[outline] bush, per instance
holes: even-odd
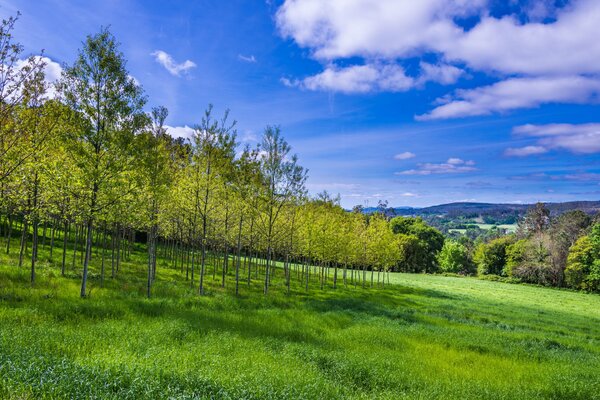
[[[486,244],[480,244],[477,248],[474,255],[474,260],[477,265],[477,270],[479,275],[486,275],[491,274],[500,275],[502,274],[507,261],[506,250],[509,245],[513,243],[514,240],[512,236],[508,236],[492,240]]]
[[[469,256],[467,248],[463,245],[455,241],[450,240],[446,240],[439,254],[438,254],[437,259],[440,269],[444,272],[463,274],[470,274],[474,272],[473,264]]]

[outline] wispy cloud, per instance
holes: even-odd
[[[246,55],[238,54],[238,59],[245,62],[252,63],[256,63],[257,61],[257,60],[254,55],[244,56]]]
[[[397,160],[405,160],[413,158],[416,156],[414,153],[407,151],[408,152],[399,153],[395,155],[394,154],[394,159]]]
[[[582,103],[596,102],[600,100],[600,79],[577,76],[567,77],[515,78],[502,81],[491,85],[468,90],[458,90],[452,95],[439,98],[436,103],[441,104],[428,113],[416,116],[416,120],[430,120],[487,115],[495,113],[500,113],[522,108],[531,108],[550,103]]]
[[[529,124],[515,127],[513,130],[514,135],[538,138],[537,146],[528,146],[529,148],[538,150],[563,149],[578,154],[589,154],[600,153],[600,123],[588,123],[586,124],[555,124],[537,125]]]
[[[417,168],[398,172],[395,175],[422,175],[445,174],[452,174],[472,172],[477,170],[473,161],[467,161],[457,158],[450,158],[444,163],[421,163],[417,164]]]
[[[548,152],[548,149],[542,146],[524,146],[526,147],[514,148],[510,147],[505,150],[504,153],[505,156],[514,157],[522,157],[526,156],[543,154]]]
[[[163,66],[171,75],[175,76],[179,76],[183,73],[187,72],[191,69],[196,67],[196,64],[192,60],[187,60],[179,64],[175,62],[171,55],[161,50],[157,50],[150,54],[155,57],[156,62]]]

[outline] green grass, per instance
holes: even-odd
[[[70,270],[64,278],[42,251],[37,285],[29,287],[29,269],[16,267],[15,257],[0,256],[0,398],[133,398],[254,398],[327,399],[331,398],[490,399],[600,399],[600,296],[568,291],[463,278],[393,273],[386,288],[344,288],[319,290],[316,278],[306,294],[299,285],[293,285],[291,295],[285,294],[281,269],[277,271],[270,294],[266,297],[261,293],[262,281],[256,280],[249,288],[242,284],[240,298],[234,296],[231,274],[224,289],[208,273],[208,295],[199,297],[180,272],[160,263],[152,300],[145,299],[145,259],[142,251],[123,264],[116,279],[107,279],[106,288],[99,288],[97,257],[91,273],[91,297],[79,300],[79,272]]]

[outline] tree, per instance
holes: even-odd
[[[485,275],[490,274],[499,275],[503,274],[504,268],[506,264],[506,250],[508,245],[513,241],[513,237],[505,237],[492,240],[488,244],[482,243],[477,246],[473,258],[477,266],[478,274],[481,275]]]
[[[552,280],[555,285],[562,286],[564,278],[564,271],[566,267],[569,250],[586,229],[590,226],[591,218],[581,210],[574,210],[563,213],[551,222],[548,232],[550,260]]]
[[[550,211],[546,208],[545,203],[537,202],[534,207],[529,209],[519,227],[525,234],[530,235],[538,236],[542,234],[549,225],[550,221]]]
[[[580,237],[570,249],[567,262],[567,267],[565,271],[565,277],[568,285],[574,288],[595,291],[600,289],[600,224],[596,223],[593,227],[589,235]]]
[[[464,274],[469,274],[473,272],[473,265],[466,247],[458,242],[451,240],[446,240],[442,248],[437,257],[440,268],[443,272],[448,272]]]
[[[436,229],[428,225],[420,218],[408,218],[399,216],[390,220],[390,226],[394,234],[413,235],[418,239],[418,244],[412,240],[402,239],[401,242],[405,246],[411,244],[410,251],[407,247],[404,252],[410,255],[410,265],[416,271],[435,272],[437,269],[437,253],[442,249],[444,241],[444,236]]]
[[[36,146],[21,146],[22,142],[21,132],[15,123],[15,111],[32,97],[32,88],[37,88],[39,96],[44,94],[39,89],[43,82],[43,69],[45,65],[42,56],[31,56],[23,63],[21,59],[24,50],[22,45],[14,41],[12,32],[20,14],[1,21],[0,26],[0,182],[6,179],[24,162],[40,149]]]
[[[290,156],[291,148],[281,135],[280,128],[269,126],[265,129],[259,151],[259,162],[262,181],[258,192],[260,215],[260,221],[267,248],[267,257],[265,269],[265,278],[264,293],[268,294],[270,269],[273,257],[273,246],[276,235],[275,227],[278,222],[282,209],[295,198],[303,194],[306,177],[306,170],[300,166],[296,154]]]
[[[187,172],[180,183],[183,187],[182,192],[185,197],[186,209],[190,225],[192,245],[197,242],[197,236],[198,222],[200,226],[200,242],[201,250],[199,286],[198,290],[200,294],[204,294],[204,277],[206,266],[206,255],[208,243],[208,229],[214,212],[218,205],[217,199],[219,193],[225,189],[225,185],[228,180],[235,154],[236,138],[235,121],[229,124],[228,119],[229,112],[227,110],[222,119],[218,121],[212,117],[213,106],[209,105],[200,123],[195,127],[192,139],[192,150],[190,162],[187,167]],[[191,283],[194,283],[195,252],[192,250],[192,270]]]
[[[172,181],[173,171],[172,161],[167,148],[166,130],[164,124],[169,111],[164,107],[157,107],[152,109],[151,115],[152,119],[152,129],[142,133],[137,138],[139,151],[138,158],[138,163],[141,182],[141,204],[140,211],[143,228],[147,231],[148,257],[147,297],[151,297],[151,288],[156,272],[156,257],[159,221],[159,212],[165,205]]]
[[[65,69],[59,87],[62,98],[81,118],[81,129],[73,132],[67,144],[71,154],[75,159],[76,173],[81,182],[82,188],[80,195],[85,199],[86,206],[83,215],[86,221],[85,256],[80,297],[85,297],[89,263],[91,255],[93,227],[98,214],[124,196],[124,191],[129,191],[128,182],[123,180],[126,171],[131,170],[134,135],[144,129],[148,120],[142,109],[146,101],[141,89],[127,71],[124,56],[118,49],[118,43],[108,29],[102,28],[98,34],[87,37],[75,63]]]

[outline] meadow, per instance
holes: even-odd
[[[151,300],[145,297],[145,255],[140,247],[123,264],[116,279],[107,278],[105,287],[100,289],[96,259],[90,274],[91,296],[79,299],[80,271],[69,269],[64,277],[50,259],[45,249],[41,251],[37,282],[31,288],[28,268],[18,268],[15,256],[0,255],[0,398],[37,399],[66,398],[231,398],[299,398],[520,399],[600,399],[600,296],[534,286],[516,285],[466,278],[409,274],[392,274],[386,287],[345,287],[319,289],[316,278],[307,293],[299,284],[287,295],[281,269],[276,272],[269,296],[262,295],[262,281],[242,285],[240,296],[234,296],[232,275],[223,289],[209,274],[207,295],[201,297],[179,271],[168,267],[161,259]]]

